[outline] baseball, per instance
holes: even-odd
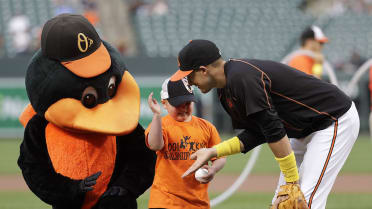
[[[195,173],[195,179],[199,181],[201,181],[201,178],[206,176],[207,174],[208,176],[208,170],[204,168],[199,168]]]

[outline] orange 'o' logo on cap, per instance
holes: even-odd
[[[82,53],[83,51],[83,53],[87,51],[89,47],[93,44],[93,40],[88,37],[84,34],[83,33],[79,33],[78,36],[78,40],[77,45],[78,43],[78,48]],[[84,42],[84,49],[82,46],[82,42]]]

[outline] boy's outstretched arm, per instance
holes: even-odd
[[[161,112],[159,103],[151,96],[153,96],[153,92],[149,94],[148,100],[148,104],[150,108],[153,113],[153,117],[148,135],[148,144],[150,149],[154,151],[161,150],[164,146],[163,136],[162,133],[161,116]]]

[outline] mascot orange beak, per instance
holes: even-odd
[[[110,135],[123,135],[132,132],[138,124],[140,109],[140,92],[137,84],[131,74],[127,71],[125,71],[121,82],[114,97],[106,102],[107,103],[100,104],[90,109],[86,108],[80,101],[72,98],[65,98],[58,101],[49,107],[45,113],[45,117],[49,122],[53,123],[62,128],[68,129],[72,131],[85,132],[92,132]]]

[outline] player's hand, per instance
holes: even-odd
[[[161,114],[161,111],[160,106],[156,99],[153,98],[152,95],[153,97],[153,92],[151,92],[148,98],[148,104],[151,110],[154,114]]]
[[[216,172],[212,167],[208,165],[205,165],[201,167],[204,168],[208,170],[208,174],[206,176],[202,177],[201,177],[199,181],[203,184],[206,184],[213,180],[214,176],[215,176]]]
[[[79,190],[82,192],[86,192],[91,191],[95,188],[92,187],[96,184],[96,181],[98,178],[102,173],[101,171],[98,172],[80,181],[79,186]]]
[[[191,155],[190,158],[192,160],[196,159],[196,160],[182,176],[182,178],[183,178],[189,175],[194,172],[201,167],[207,163],[212,158],[217,156],[217,152],[215,148],[204,148],[200,149]]]

